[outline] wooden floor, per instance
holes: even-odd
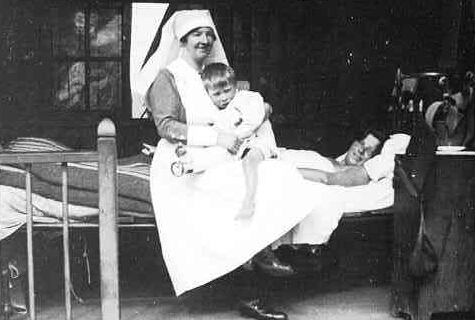
[[[285,299],[281,297],[273,302],[278,304],[280,309],[288,313],[290,320],[324,319],[329,320],[393,320],[389,311],[389,288],[385,286],[372,286],[350,288],[322,293],[306,294],[301,296],[297,295]],[[170,296],[161,297],[126,298],[121,301],[121,319],[125,320],[140,319],[149,320],[165,319],[169,320],[216,319],[230,320],[242,318],[235,309],[222,303],[215,303],[211,300],[198,302]],[[97,299],[90,299],[81,304],[75,303],[73,307],[73,319],[100,320],[100,306]],[[40,306],[37,315],[38,320],[48,320],[65,319],[65,313],[62,307],[57,304]],[[19,315],[11,319],[27,319],[27,317]]]
[[[317,270],[318,264],[309,263],[306,258],[304,264],[297,264],[300,274],[288,279],[262,277],[258,280],[271,284],[270,304],[278,309],[286,312],[291,320],[394,320],[390,313],[390,302],[392,259],[392,220],[384,218],[377,220],[361,220],[342,223],[335,232],[329,243],[330,254],[322,269]],[[249,289],[248,274],[241,270],[179,297],[175,297],[158,245],[156,231],[121,233],[120,258],[121,316],[122,320],[143,319],[191,320],[198,319],[223,320],[242,319],[235,307],[235,294]],[[72,271],[74,287],[84,302],[73,301],[73,319],[100,320],[98,261],[97,250],[90,244],[97,243],[97,234],[80,233],[79,238],[74,238]],[[36,256],[36,290],[37,319],[44,320],[65,319],[62,284],[60,280],[62,266],[59,257],[61,250],[55,252],[53,244]],[[440,314],[434,316],[432,320],[467,320],[475,317],[455,314],[448,315]],[[84,239],[88,239],[88,264],[85,263]],[[29,319],[27,315],[15,314],[11,319]],[[285,258],[285,253],[280,250],[281,258]]]
[[[330,242],[330,256],[323,269],[317,271],[314,264],[299,265],[299,276],[287,279],[279,279],[264,277],[258,280],[270,283],[271,289],[269,303],[278,309],[286,312],[291,320],[323,319],[328,320],[392,320],[390,313],[390,281],[392,264],[391,229],[391,220],[384,220],[343,224],[338,228]],[[235,307],[235,294],[247,289],[245,271],[238,272],[179,297],[175,297],[160,252],[156,246],[158,242],[154,233],[142,233],[121,234],[120,254],[121,304],[122,319],[169,319],[173,320],[204,319],[242,319]],[[98,261],[91,244],[97,241],[83,233],[81,237],[89,238],[89,256],[91,273],[86,277],[82,245],[72,250],[78,258],[73,259],[73,281],[77,292],[84,299],[84,303],[73,302],[73,319],[100,319]],[[61,265],[55,257],[48,257],[44,254],[36,260],[40,268],[36,276],[37,282],[36,291],[37,319],[46,320],[65,319],[65,315],[61,282],[53,279],[61,273]],[[12,319],[27,319],[27,315],[15,315]],[[48,249],[48,254],[54,251]]]

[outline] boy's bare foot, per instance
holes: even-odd
[[[238,214],[235,217],[236,221],[238,219],[247,219],[253,216],[255,209],[255,203],[254,199],[249,199],[246,196],[241,207]]]

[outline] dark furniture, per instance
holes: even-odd
[[[426,234],[435,251],[438,262],[436,271],[428,273],[421,277],[415,277],[411,272],[409,266],[410,257],[414,249],[419,228],[420,218],[418,199],[410,195],[406,188],[397,188],[395,203],[394,232],[392,311],[395,316],[409,316],[414,320],[429,320],[434,313],[472,313],[475,309],[475,153],[466,153],[453,154],[436,154],[434,161],[426,161],[426,174],[417,170],[417,164],[422,160],[415,157],[405,156],[401,159],[407,173],[415,182],[415,186],[424,199],[423,208]],[[396,179],[395,184],[401,184],[401,181]]]

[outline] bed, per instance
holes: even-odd
[[[145,221],[153,219],[152,207],[149,198],[149,159],[145,156],[138,155],[133,157],[119,160],[117,167],[118,191],[118,220],[124,222],[132,222]],[[76,225],[82,223],[97,223],[99,210],[97,206],[98,202],[98,164],[94,162],[75,162],[68,165],[68,182],[69,190],[68,195],[70,223]],[[61,163],[36,163],[31,166],[32,186],[33,221],[44,224],[55,223],[62,218],[62,198],[61,175],[62,167]],[[26,222],[25,169],[24,164],[0,164],[0,209],[2,213],[2,218],[0,222],[0,240],[12,234]],[[72,152],[74,151],[51,140],[35,138],[18,138],[9,143],[5,151],[17,154],[21,152]]]
[[[105,118],[98,127],[97,151],[74,151],[61,148],[32,152],[25,150],[10,150],[0,153],[0,163],[3,169],[1,179],[2,187],[0,195],[2,222],[6,228],[8,221],[9,227],[3,234],[5,236],[17,230],[21,225],[26,224],[28,260],[28,306],[31,320],[36,318],[34,279],[33,240],[33,227],[46,222],[52,227],[60,227],[63,231],[64,271],[66,318],[71,320],[71,290],[69,258],[69,227],[77,220],[74,214],[76,209],[69,199],[76,201],[75,193],[87,195],[88,191],[95,196],[87,201],[89,217],[95,207],[96,222],[80,219],[81,223],[96,225],[99,229],[99,238],[101,286],[101,306],[103,318],[120,319],[118,280],[117,217],[119,210],[117,160],[115,127],[111,120]],[[48,192],[44,198],[51,197],[48,203],[49,208],[61,208],[61,215],[56,212],[52,214],[43,208],[34,208],[33,202],[37,203],[43,189]],[[74,173],[76,164],[87,166],[95,170],[95,179],[78,172]],[[74,185],[74,181],[69,176],[69,170],[73,176],[79,173],[79,181],[83,181],[86,185]],[[8,301],[2,301],[5,318],[9,317]],[[17,211],[7,203],[12,199],[19,200]],[[52,175],[57,179],[49,184],[44,180]],[[2,275],[4,275],[4,257],[0,255],[2,259]],[[71,210],[73,220],[69,220],[69,209]],[[12,185],[10,190],[4,183],[8,182]],[[58,174],[48,175],[49,170]],[[23,215],[19,221],[18,214]],[[9,219],[3,218],[9,215]]]
[[[76,151],[50,140],[35,138],[18,138],[9,143],[0,157],[0,240],[6,238],[26,224],[28,243],[28,266],[29,292],[34,292],[32,241],[33,228],[63,228],[65,270],[65,284],[69,285],[70,280],[68,242],[69,238],[67,230],[71,227],[99,227],[100,239],[108,239],[108,241],[100,241],[102,314],[107,314],[107,319],[118,319],[120,315],[117,262],[118,248],[117,227],[130,227],[137,229],[155,226],[149,188],[149,166],[151,157],[143,154],[118,160],[116,154],[115,128],[112,122],[106,119],[98,127],[97,151]],[[391,214],[391,207],[394,202],[394,192],[391,176],[377,183],[354,188],[353,200],[348,203],[343,219],[358,219]],[[295,161],[305,164],[312,161],[312,154],[298,151],[291,151],[296,153]],[[71,299],[70,288],[65,288],[67,316],[71,315]],[[33,320],[35,316],[34,295],[29,295],[29,309]],[[367,193],[373,194],[373,201],[368,201]]]

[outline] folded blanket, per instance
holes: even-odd
[[[148,176],[137,172],[133,166],[123,168],[119,166],[118,176],[119,210],[142,212],[153,213],[150,201],[149,181]],[[68,201],[72,204],[87,206],[97,207],[98,203],[98,175],[97,166],[89,164],[70,164],[68,171]],[[57,164],[36,164],[32,166],[32,192],[58,201],[62,200],[62,188],[61,165]],[[0,166],[0,180],[2,185],[6,185],[18,188],[25,188],[25,172],[21,167],[7,166]],[[136,166],[143,171],[143,168]]]
[[[153,218],[153,212],[150,200],[149,179],[149,159],[140,155],[120,160],[118,167],[118,180],[119,210],[147,213]],[[98,207],[98,176],[97,163],[69,163],[68,168],[68,201],[72,204],[93,207]],[[62,183],[61,164],[32,164],[32,188],[33,193],[58,201],[62,200]],[[5,151],[15,152],[56,151],[66,151],[71,149],[52,140],[40,138],[22,137],[14,140],[7,145]],[[1,165],[0,170],[0,184],[18,188],[25,188],[25,173],[23,165]]]

